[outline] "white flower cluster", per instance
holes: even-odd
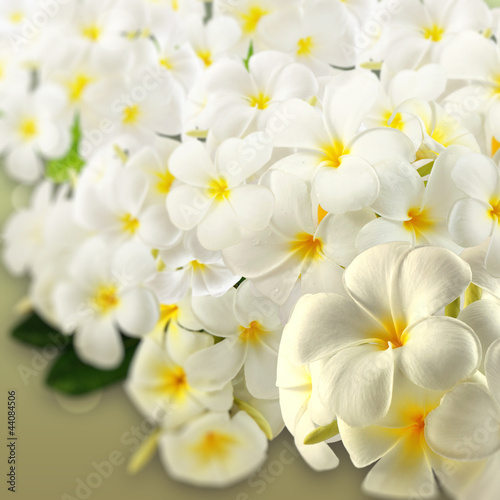
[[[175,478],[202,486],[225,486],[249,476],[264,462],[268,443],[287,425],[303,458],[316,470],[334,469],[339,461],[328,444],[341,439],[356,467],[377,463],[363,483],[367,492],[388,497],[430,498],[441,487],[456,499],[495,500],[500,449],[500,15],[482,0],[70,0],[2,0],[0,7],[0,153],[8,173],[22,183],[35,184],[31,206],[12,215],[4,231],[4,261],[12,273],[30,275],[30,301],[37,314],[60,331],[74,336],[74,348],[82,361],[101,370],[113,370],[125,360],[124,336],[141,338],[127,377],[126,391],[141,412],[159,426],[153,437],[168,472]]]

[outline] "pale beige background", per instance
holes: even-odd
[[[42,385],[46,370],[36,371],[40,366],[35,357],[36,350],[13,341],[7,335],[15,319],[13,308],[25,293],[27,282],[9,276],[0,264],[0,350],[2,358],[0,362],[1,378],[0,406],[1,435],[4,442],[7,436],[7,389],[17,390],[18,412],[18,491],[16,496],[10,496],[2,479],[0,498],[16,498],[24,500],[66,500],[83,497],[76,496],[77,478],[85,479],[94,470],[92,463],[108,460],[111,453],[118,452],[128,460],[132,444],[126,444],[134,427],[140,426],[142,420],[119,386],[106,390],[103,394],[83,399],[60,398]],[[341,459],[341,466],[333,472],[317,473],[309,469],[300,457],[285,465],[279,459],[291,437],[285,433],[270,445],[269,459],[264,468],[264,477],[260,483],[245,482],[226,490],[202,490],[177,483],[167,476],[157,456],[141,473],[132,477],[127,474],[125,464],[115,467],[109,478],[104,479],[101,486],[91,491],[91,500],[146,500],[185,499],[229,500],[272,499],[359,500],[367,498],[360,492],[360,485],[366,471],[356,470],[350,463],[347,455],[338,444],[336,448]],[[0,220],[2,224],[12,208],[12,185],[0,171]],[[18,373],[19,366],[35,369],[37,374],[31,377],[28,384],[24,384]],[[2,446],[0,454],[0,472],[3,479],[7,471],[6,447]],[[25,197],[26,193],[17,191],[16,199]],[[289,462],[291,454],[285,453],[285,461]]]

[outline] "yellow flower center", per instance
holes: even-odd
[[[408,215],[409,219],[403,223],[404,228],[408,231],[414,231],[417,238],[423,235],[431,229],[435,224],[435,220],[430,217],[428,209],[413,208],[408,211]]]
[[[101,33],[101,29],[96,25],[91,25],[84,27],[82,30],[82,35],[87,38],[94,42],[98,40],[100,37]]]
[[[291,242],[290,248],[290,252],[295,254],[300,260],[318,260],[323,258],[322,249],[323,242],[319,239],[308,233],[299,233],[294,241]]]
[[[321,150],[322,151],[321,158],[323,165],[335,168],[339,167],[341,163],[341,157],[350,153],[341,140],[334,140],[331,144],[327,144],[322,147]]]
[[[20,123],[19,128],[19,132],[23,139],[27,141],[34,138],[37,135],[38,131],[36,120],[32,118],[26,118]]]
[[[309,36],[309,37],[299,39],[297,45],[297,55],[302,56],[307,56],[312,54],[312,51],[314,47],[314,43],[313,38]]]
[[[251,34],[255,31],[258,24],[263,16],[267,15],[270,12],[266,10],[257,5],[252,5],[246,13],[241,13],[240,16],[243,22],[243,30],[246,35]]]
[[[408,341],[408,337],[404,332],[406,328],[406,322],[394,318],[390,318],[382,324],[383,328],[379,331],[375,332],[373,336],[377,343],[381,345],[382,348],[386,349],[391,348],[396,349],[402,347]]]
[[[168,194],[175,179],[175,178],[168,170],[163,172],[156,172],[155,174],[158,179],[158,181],[156,185],[156,189],[159,193],[164,194]]]
[[[405,124],[402,116],[401,113],[397,113],[393,118],[390,124],[389,125],[389,120],[391,119],[393,112],[389,110],[384,115],[383,121],[385,126],[388,126],[395,129],[402,130],[403,130]]]
[[[189,389],[189,383],[188,385],[186,374],[183,368],[179,366],[171,366],[164,368],[160,376],[160,388],[161,392],[175,399],[180,399],[186,396]]]
[[[202,464],[206,464],[215,461],[226,461],[230,456],[231,448],[239,443],[232,435],[218,431],[209,431],[204,434],[198,443],[193,446],[192,449],[198,457]]]
[[[259,322],[253,320],[247,328],[240,326],[240,331],[239,338],[244,341],[253,343],[257,343],[262,335],[265,334],[265,330],[262,327]]]
[[[160,65],[169,70],[173,69],[173,64],[168,58],[164,57],[159,60]]]
[[[496,219],[499,224],[500,224],[500,199],[494,199],[490,200],[491,209],[489,211],[489,215],[492,219]]]
[[[429,39],[433,42],[438,42],[442,40],[445,31],[444,28],[443,28],[438,25],[434,24],[433,26],[427,27],[423,29],[423,35],[425,39]]]
[[[190,262],[191,267],[194,272],[203,272],[206,268],[207,266],[197,260],[194,260]]]
[[[119,304],[120,301],[117,295],[118,290],[115,285],[104,285],[99,287],[92,301],[95,308],[100,314],[105,314],[116,308]]]
[[[492,137],[492,156],[493,156],[497,153],[500,148],[500,142],[494,137]]]
[[[231,192],[228,186],[227,180],[221,176],[220,178],[212,180],[209,185],[207,192],[208,196],[218,202],[222,201],[228,198]]]
[[[259,92],[259,94],[257,95],[251,96],[248,98],[251,107],[255,107],[258,109],[262,110],[266,109],[268,105],[271,100],[271,98],[263,93],[264,92]]]
[[[196,52],[197,56],[202,60],[206,68],[212,65],[212,55],[210,51],[208,50],[200,50]]]
[[[125,108],[123,112],[123,116],[122,120],[124,124],[132,124],[137,123],[140,114],[140,110],[138,105],[136,104]]]
[[[162,325],[166,326],[169,321],[174,320],[178,316],[179,308],[176,304],[168,304],[170,305],[160,304],[160,318],[158,323]]]
[[[171,0],[171,3],[172,9],[177,11],[179,8],[179,4],[178,0]]]
[[[138,229],[140,224],[138,219],[131,215],[131,214],[128,213],[119,218],[122,225],[122,229],[123,231],[132,235],[136,233]]]
[[[319,204],[318,207],[318,226],[322,221],[328,214],[328,212],[323,209]]]
[[[24,16],[23,12],[19,11],[15,11],[11,13],[9,17],[9,21],[13,24],[19,24],[23,21],[24,17]]]
[[[93,79],[84,74],[78,74],[73,80],[68,83],[69,94],[70,100],[74,102],[80,100],[83,93],[89,84],[92,83]]]

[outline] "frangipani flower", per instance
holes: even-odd
[[[12,91],[9,100],[2,102],[2,115],[0,119],[0,154],[6,155],[5,164],[8,173],[14,178],[23,183],[31,184],[40,178],[44,168],[43,158],[50,159],[57,158],[65,154],[70,144],[69,121],[63,117],[64,96],[60,90],[52,85],[39,87],[34,93],[28,93],[22,88],[20,92]]]
[[[439,431],[436,425],[437,414],[441,411],[440,402],[444,392],[424,389],[411,383],[401,372],[396,378],[392,403],[386,416],[374,425],[363,427],[351,427],[339,419],[339,427],[343,443],[348,451],[351,459],[356,467],[364,467],[377,462],[368,474],[363,484],[364,491],[385,498],[407,498],[423,496],[433,498],[438,492],[438,483],[455,496],[484,470],[485,462],[469,463],[453,462],[438,454],[431,444],[430,436]],[[453,425],[454,414],[441,421],[445,425]]]
[[[348,265],[356,255],[355,239],[360,229],[375,217],[372,211],[365,210],[339,215],[327,214],[311,201],[311,195],[305,183],[297,177],[278,170],[272,170],[262,181],[273,192],[275,199],[275,205],[269,228],[259,232],[252,232],[237,245],[223,250],[224,261],[232,271],[250,279],[257,289],[276,303],[282,305],[287,301],[295,285],[299,282],[302,293],[311,293],[321,291],[342,293],[342,266]]]
[[[248,183],[251,177],[270,160],[272,152],[272,145],[259,143],[257,136],[250,136],[245,139],[228,139],[217,150],[215,162],[211,159],[204,145],[197,141],[189,141],[178,148],[170,159],[170,171],[181,182],[170,191],[167,198],[167,208],[173,223],[179,228],[186,231],[197,227],[197,235],[202,245],[209,250],[218,250],[238,243],[241,238],[242,230],[261,230],[266,227],[272,214],[273,200],[272,194],[266,187]],[[257,146],[252,142],[257,140]]]
[[[419,386],[435,390],[447,390],[476,371],[480,363],[481,349],[480,342],[472,329],[457,319],[434,315],[459,296],[470,283],[471,273],[468,265],[448,250],[432,247],[412,248],[406,243],[390,243],[369,249],[354,260],[344,273],[344,285],[349,297],[325,293],[306,295],[299,300],[285,329],[281,347],[292,363],[302,365],[321,359],[326,361],[318,380],[320,398],[325,406],[350,426],[367,426],[385,416],[391,404],[396,365],[413,382]]]
[[[453,146],[440,155],[433,165],[432,172],[426,184],[413,165],[404,160],[388,158],[375,165],[380,184],[379,196],[371,207],[380,217],[367,224],[360,232],[357,239],[357,248],[361,251],[378,244],[394,241],[407,241],[413,244],[432,244],[447,248],[459,254],[462,248],[453,242],[448,230],[448,214],[454,202],[461,197],[460,191],[456,188],[451,180],[451,170],[459,158],[471,151],[465,147]]]
[[[483,243],[487,238],[491,237],[485,260],[486,269],[493,277],[500,277],[500,168],[491,159],[484,155],[472,153],[459,159],[451,174],[456,185],[468,197],[457,201],[452,208],[449,217],[449,230],[454,240],[463,247],[472,247]]]
[[[219,141],[232,137],[243,137],[251,133],[265,128],[267,120],[281,103],[293,98],[308,99],[316,95],[318,88],[318,83],[312,72],[305,66],[295,62],[292,57],[277,51],[267,51],[251,56],[247,70],[242,62],[224,59],[211,67],[206,74],[206,87],[209,97],[205,113],[209,130]]]
[[[249,415],[242,411],[232,417],[226,412],[214,412],[208,413],[191,422],[178,432],[162,434],[159,445],[161,458],[166,468],[174,478],[200,486],[208,487],[227,486],[235,483],[247,477],[261,465],[265,459],[268,442],[263,432]]]
[[[132,242],[121,246],[114,254],[100,237],[96,237],[89,240],[79,248],[70,266],[68,277],[54,288],[53,299],[57,316],[63,331],[69,333],[75,332],[75,348],[80,358],[91,365],[104,369],[117,367],[123,359],[124,351],[119,329],[128,335],[136,337],[149,333],[155,326],[159,318],[159,305],[155,296],[144,284],[154,276],[156,269],[154,260],[148,249],[140,244]]]
[[[344,39],[348,16],[342,2],[331,2],[327,0],[311,0],[304,6],[284,10],[280,10],[265,17],[259,24],[259,36],[269,48],[290,54],[296,61],[308,66],[316,75],[329,74],[333,71],[330,65],[339,66],[347,66],[340,41]]]
[[[281,339],[282,327],[277,308],[269,299],[256,295],[249,282],[245,282],[236,290],[231,288],[222,298],[204,297],[193,298],[193,312],[205,331],[223,339],[212,347],[199,352],[191,357],[186,366],[186,371],[194,387],[204,390],[217,390],[233,379],[243,366],[247,388],[252,396],[263,399],[277,398],[278,390],[275,385],[278,347]]]
[[[323,103],[323,112],[300,100],[292,99],[279,108],[281,113],[285,115],[289,123],[274,133],[274,145],[280,147],[296,147],[300,152],[282,160],[274,167],[296,174],[313,185],[313,191],[317,194],[321,207],[326,211],[338,214],[361,209],[374,202],[378,194],[379,182],[372,165],[389,155],[400,156],[410,162],[414,160],[415,149],[406,136],[399,131],[386,128],[372,129],[359,133],[362,122],[372,107],[376,97],[377,81],[371,72],[358,70],[335,76],[326,88]]]
[[[213,345],[213,336],[199,332],[193,333],[181,328],[176,332],[179,343],[184,344],[185,349],[170,351],[168,340],[170,333],[169,328],[161,340],[148,337],[142,340],[129,371],[126,387],[127,393],[134,403],[146,417],[151,417],[160,424],[163,429],[174,429],[207,411],[228,411],[233,405],[232,385],[229,383],[220,390],[211,392],[201,391],[191,387],[189,378],[186,373],[184,366],[191,355]]]
[[[234,275],[223,262],[221,252],[208,250],[201,245],[193,231],[184,234],[179,244],[170,249],[160,251],[158,264],[161,271],[151,284],[160,300],[164,303],[179,302],[190,290],[193,297],[210,295],[215,297],[223,295],[240,280],[241,276]]]
[[[491,24],[491,13],[486,4],[480,0],[425,0],[421,2],[417,0],[405,0],[403,6],[393,18],[389,28],[384,31],[383,39],[384,49],[383,53],[384,59],[390,67],[397,71],[404,69],[415,69],[429,63],[438,62],[442,52],[448,43],[464,31],[478,31],[490,28]]]
[[[312,382],[312,377],[316,377],[320,370],[321,362],[299,367],[295,366],[288,361],[283,353],[280,353],[278,360],[277,385],[279,389],[281,410],[285,424],[294,438],[295,445],[306,462],[315,470],[320,471],[333,469],[338,466],[339,460],[331,448],[325,442],[312,445],[304,443],[305,438],[320,425],[327,425],[335,420],[335,416],[323,406],[318,396],[317,385]]]

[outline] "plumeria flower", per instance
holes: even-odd
[[[149,167],[154,170],[152,174],[136,167],[137,157],[133,158],[132,166],[128,168],[123,166],[122,161],[111,147],[105,147],[95,154],[79,178],[75,195],[74,211],[77,220],[84,228],[97,231],[106,237],[110,243],[116,244],[131,239],[140,239],[150,246],[163,248],[172,246],[179,242],[182,233],[173,226],[162,203],[149,204],[150,193],[155,190],[160,182],[169,181],[168,173],[164,173],[163,167],[151,163]],[[167,177],[163,179],[154,174],[159,172]]]
[[[458,145],[467,147],[473,151],[480,152],[480,147],[474,134],[464,125],[459,117],[450,115],[441,106],[434,102],[421,99],[409,99],[396,108],[390,120],[391,125],[401,127],[418,149],[417,154],[417,160],[434,160],[449,146]]]
[[[360,232],[357,239],[357,248],[362,251],[375,245],[392,241],[407,241],[413,244],[431,244],[445,247],[459,254],[463,249],[454,243],[448,231],[448,214],[454,202],[461,198],[461,194],[451,180],[451,171],[459,158],[471,150],[457,145],[447,149],[434,163],[430,177],[426,184],[413,165],[403,160],[388,158],[374,166],[380,181],[380,191],[377,200],[370,206],[380,217],[367,224]]]
[[[180,432],[163,434],[160,440],[160,455],[167,470],[176,479],[196,485],[206,487],[215,487],[228,486],[242,480],[258,469],[266,459],[267,440],[264,434],[252,418],[244,412],[239,412],[231,418],[227,412],[210,412],[189,423]]]
[[[193,16],[188,21],[186,28],[189,41],[198,58],[202,64],[203,68],[208,68],[215,62],[226,56],[241,38],[241,28],[234,18],[227,16],[220,16],[209,20],[206,24],[199,18]]]
[[[3,106],[4,101],[7,99],[10,92],[13,88],[18,88],[21,92],[29,90],[30,80],[30,73],[28,68],[21,64],[12,48],[7,44],[0,40],[0,106]]]
[[[305,7],[300,7],[278,11],[265,17],[259,24],[259,36],[269,48],[289,54],[297,61],[307,66],[317,75],[331,74],[331,65],[338,66],[347,66],[341,44],[344,39],[348,16],[342,2],[330,2],[323,0],[314,0],[308,2]]]
[[[184,298],[190,289],[193,297],[209,295],[215,296],[221,296],[240,280],[241,276],[234,275],[224,263],[220,252],[208,250],[202,246],[193,232],[189,232],[184,234],[180,242],[169,250],[160,250],[158,263],[160,272],[151,284],[161,301],[166,303],[177,302]]]
[[[429,63],[438,62],[444,47],[458,35],[465,31],[479,31],[491,27],[491,12],[485,3],[481,0],[446,0],[439,2],[428,0],[421,2],[417,0],[407,0],[397,14],[394,15],[389,28],[384,33],[384,59],[390,67],[397,71],[404,69],[415,69]]]
[[[484,155],[471,153],[458,160],[451,174],[454,182],[467,197],[457,201],[450,212],[449,221],[449,230],[455,241],[465,247],[472,247],[483,243],[487,238],[491,237],[488,250],[485,259],[486,270],[495,277],[500,277],[500,169],[491,159]]]
[[[344,285],[349,297],[328,293],[306,295],[299,300],[285,329],[281,347],[292,363],[302,365],[321,359],[327,360],[318,381],[321,400],[326,407],[352,427],[369,425],[386,415],[391,403],[396,366],[417,385],[434,390],[447,390],[476,371],[480,362],[481,348],[479,340],[471,328],[457,319],[434,315],[466,290],[472,276],[469,266],[448,250],[435,247],[411,247],[404,243],[390,243],[369,249],[354,260],[344,273]]]
[[[433,449],[432,436],[442,430],[436,423],[438,413],[442,411],[440,404],[444,392],[424,389],[410,382],[402,373],[395,380],[393,401],[386,416],[373,425],[362,427],[352,427],[340,420],[339,425],[343,443],[348,451],[351,459],[356,467],[365,467],[376,462],[363,483],[363,488],[367,493],[381,497],[406,498],[417,495],[432,498],[439,492],[438,483],[455,497],[476,477],[483,471],[485,463],[450,461]],[[444,426],[454,426],[455,413],[446,415],[441,421]],[[453,447],[457,442],[448,442],[448,448]]]
[[[124,244],[113,254],[101,238],[97,237],[91,239],[79,248],[69,268],[68,277],[55,288],[53,297],[55,308],[62,330],[67,333],[75,332],[74,344],[78,355],[83,361],[102,369],[111,369],[119,365],[125,353],[119,331],[135,337],[147,334],[153,329],[159,318],[159,305],[155,296],[144,284],[154,276],[156,269],[154,260],[147,248],[137,243]]]
[[[323,209],[337,214],[361,209],[373,203],[378,196],[379,182],[372,165],[388,155],[400,156],[410,161],[414,161],[414,148],[406,136],[399,131],[386,128],[372,129],[359,133],[362,122],[372,107],[376,96],[377,82],[372,73],[359,70],[335,76],[326,88],[323,103],[323,112],[304,102],[294,99],[284,104],[279,110],[287,117],[287,125],[274,132],[274,145],[280,147],[298,147],[298,153],[282,160],[275,167],[291,172],[312,183],[315,192]]]
[[[52,159],[63,156],[70,147],[69,123],[62,115],[64,100],[62,93],[55,87],[47,85],[39,88],[33,93],[17,92],[13,91],[9,100],[3,103],[2,109],[3,113],[0,119],[0,154],[6,154],[5,165],[8,173],[14,178],[24,183],[32,183],[39,179],[44,169],[43,158]]]
[[[206,86],[209,96],[206,112],[206,118],[210,130],[220,141],[229,137],[242,137],[265,127],[267,120],[279,104],[292,98],[307,99],[315,95],[318,89],[318,84],[312,72],[305,66],[294,62],[292,57],[276,51],[266,51],[252,56],[248,64],[248,72],[242,62],[223,60],[212,66],[206,74]]]
[[[279,388],[281,411],[287,428],[294,437],[295,445],[309,466],[318,471],[334,469],[338,466],[339,460],[331,448],[325,442],[312,445],[304,443],[305,438],[316,429],[318,422],[327,425],[334,421],[336,417],[329,410],[324,407],[319,398],[316,384],[312,383],[312,376],[316,377],[322,363],[314,363],[309,366],[298,367],[289,362],[281,351],[278,360],[277,383]]]
[[[186,371],[194,387],[204,390],[217,390],[233,379],[243,366],[247,388],[252,396],[262,399],[272,399],[277,397],[278,391],[275,384],[276,378],[277,352],[281,337],[282,327],[277,308],[269,299],[258,295],[253,290],[249,282],[245,282],[237,289],[230,289],[222,298],[204,297],[193,298],[192,306],[194,314],[206,332],[224,339],[211,347],[199,352],[191,357],[186,366]]]
[[[377,100],[364,123],[370,126],[390,126],[406,133],[410,126],[401,114],[393,115],[396,108],[409,99],[421,99],[429,101],[437,100],[445,91],[447,82],[446,73],[439,64],[428,64],[417,70],[404,70],[393,74],[387,65],[382,66],[379,91]]]
[[[263,182],[268,185],[275,198],[275,207],[269,228],[259,232],[252,232],[237,245],[223,250],[224,261],[232,271],[249,278],[258,290],[278,304],[284,305],[299,280],[302,293],[311,293],[319,291],[328,291],[342,293],[342,266],[348,265],[357,254],[355,247],[355,239],[361,228],[375,218],[373,212],[366,210],[340,215],[327,215],[325,211],[311,200],[311,195],[305,183],[297,177],[278,170],[272,170]]]
[[[263,167],[271,159],[272,144],[259,142],[259,135],[255,134],[243,140],[234,138],[226,141],[218,148],[214,162],[210,157],[204,145],[197,141],[190,141],[184,144],[175,151],[170,160],[170,171],[182,183],[172,189],[167,198],[167,208],[174,225],[185,231],[197,227],[197,235],[202,245],[209,250],[218,250],[238,243],[241,238],[242,230],[261,230],[266,227],[272,214],[273,200],[272,193],[265,187],[248,183],[249,179]]]
[[[230,16],[235,18],[240,25],[243,36],[243,41],[246,42],[245,51],[249,40],[252,40],[256,47],[260,49],[261,43],[259,36],[259,26],[262,20],[274,12],[278,12],[283,9],[287,9],[300,3],[300,0],[232,0],[230,3],[225,0],[215,0],[214,5],[214,11],[216,16]]]
[[[53,205],[53,201],[54,187],[49,181],[45,181],[37,186],[32,194],[29,207],[21,209],[9,218],[3,229],[3,239],[4,243],[3,256],[4,262],[11,273],[18,275],[24,274],[33,267],[38,253],[44,244],[44,232],[47,215]]]
[[[219,391],[208,392],[195,389],[190,385],[190,381],[184,369],[185,364],[191,355],[212,345],[214,337],[200,332],[194,333],[181,329],[177,333],[180,342],[186,347],[182,350],[170,351],[168,345],[167,339],[170,334],[168,329],[162,340],[155,340],[149,337],[143,339],[135,355],[130,369],[125,387],[129,396],[145,417],[150,417],[160,424],[163,429],[174,429],[207,411],[228,411],[233,405],[232,385],[229,383]]]

